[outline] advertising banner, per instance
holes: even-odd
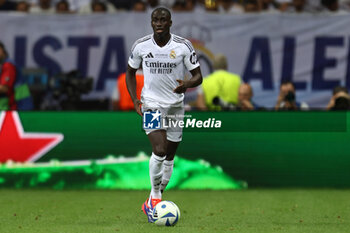
[[[236,179],[248,182],[249,186],[297,186],[320,187],[350,187],[350,158],[347,152],[350,138],[348,122],[350,116],[345,112],[236,112],[208,113],[200,112],[191,114],[188,119],[193,119],[204,124],[195,124],[195,129],[191,126],[184,128],[183,139],[176,153],[180,158],[193,161],[204,160],[215,166],[219,166],[225,173]],[[106,159],[111,155],[118,157],[133,158],[141,152],[148,156],[152,153],[150,143],[145,133],[142,129],[142,118],[135,113],[60,112],[0,112],[0,166],[8,165],[8,159],[14,162],[22,162],[49,163],[54,166],[59,161],[64,162],[85,161]],[[212,118],[222,121],[221,128],[209,127],[204,126],[206,121]]]
[[[297,100],[307,102],[311,108],[324,108],[330,99],[332,88],[338,85],[350,86],[350,50],[349,46],[350,18],[346,15],[313,15],[269,14],[247,15],[224,15],[205,13],[190,14],[186,13],[173,14],[173,24],[171,32],[191,40],[196,50],[204,76],[213,71],[212,60],[215,54],[222,53],[228,58],[228,70],[240,75],[243,80],[252,84],[254,91],[254,101],[260,106],[269,108],[275,105],[281,80],[291,80],[296,84]],[[115,14],[97,15],[44,15],[0,14],[0,39],[7,47],[11,57],[19,67],[45,67],[51,75],[76,69],[84,76],[94,78],[94,90],[85,98],[110,97],[118,75],[125,71],[130,50],[134,42],[139,38],[152,33],[149,13],[133,13],[119,12]]]

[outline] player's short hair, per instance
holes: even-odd
[[[333,88],[333,95],[334,95],[340,92],[344,92],[348,94],[349,93],[347,88],[343,86],[337,86]]]
[[[93,11],[95,5],[96,6],[100,6],[105,13],[107,11],[107,7],[105,3],[98,0],[94,0],[92,1],[91,2],[91,8]]]
[[[60,5],[65,5],[66,8],[69,9],[69,4],[67,0],[60,0],[60,1],[56,3],[56,7],[58,7]]]
[[[257,0],[245,0],[243,4],[244,5],[252,4],[255,5],[257,4]]]
[[[152,11],[151,15],[152,17],[154,13],[158,11],[164,11],[168,14],[170,19],[171,19],[171,14],[170,10],[165,7],[158,7]]]
[[[4,52],[6,57],[8,57],[8,54],[4,44],[0,41],[0,47]]]
[[[227,63],[227,59],[225,55],[223,54],[218,54],[214,56],[213,62],[213,66],[214,70],[218,70],[220,69],[227,70],[228,65]]]
[[[286,80],[285,80],[281,82],[280,87],[288,84],[291,84],[294,90],[295,90],[295,85],[292,81]]]

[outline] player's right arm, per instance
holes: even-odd
[[[141,101],[137,98],[136,89],[137,82],[136,81],[136,71],[138,70],[133,68],[128,65],[126,73],[126,83],[129,94],[134,104],[135,111],[141,116],[142,116],[141,109]]]
[[[141,116],[142,116],[141,109],[141,101],[137,98],[136,89],[137,82],[136,81],[136,72],[139,67],[140,67],[142,60],[142,58],[139,53],[139,49],[137,41],[136,41],[133,46],[131,52],[131,54],[128,61],[128,65],[126,73],[126,83],[129,94],[134,104],[134,107],[137,113]]]

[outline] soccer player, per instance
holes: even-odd
[[[196,54],[190,41],[170,33],[170,28],[172,23],[170,10],[160,7],[154,10],[151,15],[151,23],[153,30],[153,34],[145,36],[134,43],[128,63],[126,75],[126,81],[129,93],[133,101],[136,112],[142,116],[142,112],[151,110],[160,112],[162,118],[169,120],[182,120],[184,112],[183,102],[185,93],[187,89],[200,85],[202,81],[202,76]],[[161,200],[163,191],[167,185],[171,176],[173,170],[174,158],[175,153],[179,144],[182,139],[182,129],[178,127],[170,127],[158,129],[145,129],[152,147],[152,153],[149,164],[149,169],[151,184],[151,192],[149,197],[142,206],[142,210],[148,217],[148,222],[153,222],[151,214],[153,209]],[[135,73],[142,63],[144,77],[144,86],[141,96],[141,101],[137,99],[136,92],[136,84]],[[190,80],[184,80],[185,74],[185,69],[189,70],[192,76]]]

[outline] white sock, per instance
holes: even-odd
[[[174,161],[175,160],[167,161],[169,160],[165,160],[163,163],[163,167],[162,168],[163,173],[161,187],[161,192],[163,192],[168,184],[173,171]]]
[[[152,186],[150,197],[157,199],[161,199],[160,184],[161,186],[162,176],[162,165],[165,158],[166,157],[162,157],[155,155],[153,152],[149,162],[149,171],[151,183],[151,188]]]

